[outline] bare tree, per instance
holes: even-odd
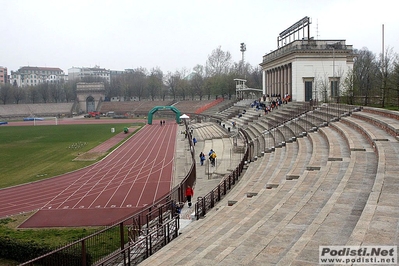
[[[166,77],[165,82],[168,87],[170,91],[173,96],[173,99],[176,100],[178,85],[178,84],[180,81],[180,73],[177,71],[173,74],[170,72],[167,73]]]
[[[210,100],[212,93],[212,77],[206,77],[204,83],[204,89],[205,95],[209,96],[206,98],[209,100]]]
[[[212,51],[211,55],[209,55],[206,64],[207,71],[211,76],[224,74],[228,73],[228,71],[231,65],[231,55],[229,51],[225,52],[221,49],[221,45],[219,47]]]
[[[39,94],[41,98],[44,103],[47,103],[49,99],[49,85],[46,81],[45,83],[42,83],[37,86],[38,90],[38,94]]]
[[[380,59],[378,64],[379,68],[378,77],[381,84],[381,104],[384,109],[386,103],[386,99],[389,93],[389,89],[388,82],[390,78],[390,75],[393,71],[394,66],[393,49],[388,47],[385,51],[384,55],[380,54]]]
[[[159,67],[151,69],[150,75],[148,79],[148,91],[151,98],[154,102],[156,96],[159,95],[160,95],[162,86],[163,86],[163,73],[160,69]]]
[[[16,104],[20,104],[18,103],[23,100],[25,97],[25,90],[23,88],[19,87],[13,87],[12,90],[13,93],[12,93]]]
[[[182,98],[180,99],[185,100],[187,95],[189,94],[189,85],[190,85],[188,80],[189,78],[188,73],[190,72],[185,68],[184,68],[179,71],[177,71],[179,78],[178,77],[177,90],[177,94]]]
[[[28,87],[27,91],[28,97],[31,103],[35,103],[37,100],[39,94],[38,92],[38,88],[35,86],[31,86],[29,87]]]
[[[147,70],[144,68],[138,68],[134,70],[132,78],[133,78],[133,82],[132,87],[133,87],[134,95],[138,97],[140,101],[144,95],[145,89],[147,86]]]
[[[246,68],[248,72],[247,79],[247,83],[248,87],[259,89],[263,88],[262,87],[262,69],[260,66],[254,67],[253,67],[249,64],[247,64]]]
[[[66,102],[74,101],[76,98],[76,87],[77,81],[67,81],[69,82],[62,83],[63,94],[64,94]]]
[[[393,90],[397,92],[396,93],[398,109],[399,111],[399,61],[397,57],[394,64],[394,67],[392,77],[392,82]]]
[[[366,107],[369,103],[369,98],[371,95],[372,90],[376,84],[375,74],[378,70],[378,68],[374,54],[365,48],[364,50],[354,51],[357,55],[355,59],[354,66],[353,70],[354,70],[353,82],[355,95],[359,93],[364,99],[363,103]]]
[[[58,83],[56,84],[49,84],[49,88],[50,94],[53,100],[57,103],[61,101],[63,97],[63,92],[62,85]]]
[[[123,74],[121,82],[122,87],[121,89],[123,93],[124,96],[130,98],[134,95],[134,85],[133,87],[134,81],[134,76],[133,72],[131,73],[127,73]],[[117,96],[116,94],[115,96]]]
[[[344,80],[342,86],[343,90],[342,92],[342,96],[346,97],[347,100],[346,101],[348,104],[353,105],[354,103],[354,84],[353,82],[354,78],[354,74],[353,69],[349,71],[348,70],[347,75]]]
[[[204,71],[204,67],[201,65],[196,65],[193,70],[195,71],[191,80],[191,85],[193,92],[199,96],[199,97],[201,101],[203,97],[205,93],[204,83],[205,85],[205,79],[204,75],[205,75]]]
[[[11,86],[10,84],[2,84],[0,88],[0,98],[3,104],[5,105],[11,96],[12,95]]]

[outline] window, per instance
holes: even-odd
[[[313,82],[311,81],[305,81],[305,101],[308,101],[312,99],[312,92]]]
[[[331,98],[335,98],[340,96],[339,87],[340,78],[338,77],[331,77],[329,78],[330,86],[330,96]]]
[[[305,101],[309,101],[313,99],[313,86],[314,78],[312,77],[303,77],[304,87]]]
[[[336,80],[332,80],[330,81],[331,97],[337,97],[339,96],[338,85],[338,81]]]

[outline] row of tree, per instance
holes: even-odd
[[[184,69],[164,74],[160,68],[153,68],[149,70],[140,67],[128,72],[112,77],[110,82],[97,78],[85,78],[81,81],[85,82],[104,81],[106,90],[106,98],[117,97],[148,99],[152,100],[170,98],[183,100],[188,99],[210,99],[214,97],[224,97],[231,98],[235,93],[234,78],[246,78],[248,87],[262,89],[262,74],[260,66],[252,66],[241,61],[234,62],[230,53],[218,47],[208,57],[205,65],[196,65],[191,71]],[[345,77],[341,77],[334,100],[354,104],[384,106],[399,106],[399,62],[398,55],[393,53],[393,49],[389,48],[379,56],[365,48],[360,50],[355,50],[354,69]],[[67,102],[76,100],[76,80],[53,84],[43,83],[36,86],[21,88],[15,87],[9,84],[2,85],[0,89],[0,100],[3,104],[10,103]],[[315,85],[319,91],[315,94],[323,95],[323,101],[331,100],[326,93],[331,85],[321,80]]]
[[[215,97],[226,97],[231,98],[235,93],[235,86],[234,79],[246,77],[248,85],[255,88],[261,88],[261,70],[260,66],[254,67],[247,63],[244,66],[242,61],[238,62],[233,62],[230,52],[224,51],[219,46],[209,55],[205,65],[196,65],[191,72],[185,68],[177,71],[164,73],[159,67],[153,68],[150,70],[140,67],[118,75],[112,76],[110,81],[97,77],[86,77],[81,80],[62,81],[58,83],[42,83],[35,86],[24,87],[22,88],[6,84],[0,87],[0,100],[3,104],[12,103],[67,102],[76,100],[76,84],[79,82],[104,82],[106,91],[106,98],[117,97],[148,99],[152,100],[170,98],[183,100],[188,99],[199,99]]]
[[[390,107],[392,106],[399,107],[399,59],[398,55],[394,53],[392,48],[388,48],[378,56],[366,48],[361,50],[355,50],[356,56],[353,69],[348,75],[342,79],[339,85],[340,87],[338,98],[350,104],[358,104],[366,106],[370,105],[382,107]]]

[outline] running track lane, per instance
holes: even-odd
[[[34,210],[40,210],[20,226],[21,228],[38,227],[73,226],[91,226],[110,225],[134,213],[169,192],[171,188],[173,175],[173,161],[175,152],[177,124],[173,123],[164,126],[154,125],[146,125],[123,145],[114,151],[101,161],[83,169],[46,180],[15,187],[0,190],[0,217],[7,216]]]

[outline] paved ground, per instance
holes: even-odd
[[[207,140],[198,139],[198,134],[194,128],[193,136],[197,136],[198,141],[195,147],[197,176],[196,183],[194,189],[194,201],[196,201],[198,197],[203,197],[206,195],[219,184],[222,178],[221,174],[229,172],[237,166],[242,157],[242,154],[232,152],[233,147],[232,138],[222,138]],[[177,135],[174,171],[174,185],[178,184],[184,178],[188,171],[191,164],[189,146],[187,140],[181,132],[183,130],[183,126],[179,126]],[[211,148],[217,153],[217,163],[216,167],[210,167],[208,159],[202,167],[200,164],[199,155],[202,150],[206,156]],[[192,216],[194,212],[194,208],[188,208],[187,204],[185,204],[182,210],[180,222],[182,229],[192,221]]]

